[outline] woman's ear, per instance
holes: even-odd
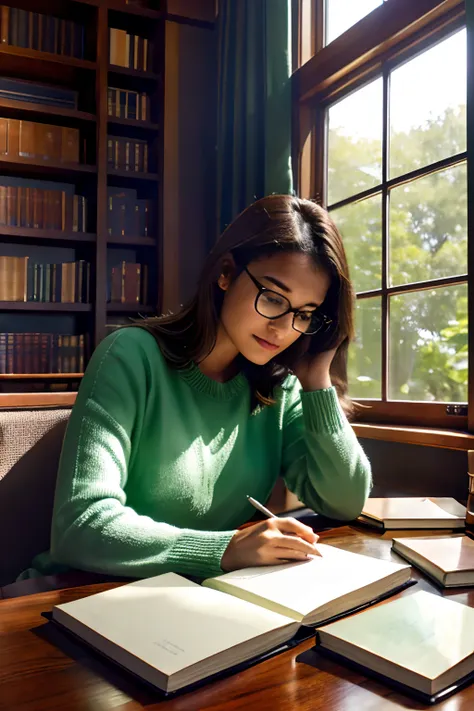
[[[227,291],[231,284],[235,275],[236,267],[235,261],[232,254],[228,253],[222,258],[221,263],[221,273],[218,279],[218,285],[223,291]]]

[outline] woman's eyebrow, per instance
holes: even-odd
[[[289,287],[276,278],[268,275],[260,278],[270,282],[287,293],[291,293],[293,291]],[[309,306],[317,308],[318,304],[312,302],[308,302],[305,306]]]

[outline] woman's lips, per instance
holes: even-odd
[[[255,335],[254,336],[255,339],[262,348],[273,351],[278,350],[279,346],[260,338]]]

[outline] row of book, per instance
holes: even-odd
[[[109,33],[109,58],[110,64],[140,70],[147,71],[149,67],[149,55],[150,47],[148,39],[140,36],[130,34],[125,30],[110,28]]]
[[[80,134],[78,129],[15,119],[0,118],[0,154],[15,159],[19,157],[68,163],[79,163]]]
[[[0,337],[0,374],[22,374],[83,373],[88,349],[88,336],[83,334],[79,335],[44,333],[21,333],[1,332]]]
[[[123,260],[120,264],[112,268],[109,301],[113,303],[134,304],[146,304],[148,300],[148,267],[146,264],[130,263]]]
[[[126,90],[113,87],[108,87],[108,115],[113,117],[146,121],[149,117],[149,98],[145,92],[141,93],[129,90]]]
[[[146,237],[151,234],[151,200],[137,199],[137,191],[133,189],[123,189],[108,187],[108,234],[112,237],[132,237],[141,236]]]
[[[113,168],[135,172],[148,172],[148,145],[146,141],[138,140],[131,140],[127,138],[119,137],[109,137],[107,145],[108,149],[107,154],[108,165]]]
[[[13,7],[1,6],[0,19],[0,42],[3,44],[79,58],[84,58],[84,27],[76,22],[36,12],[31,12]]]
[[[53,184],[53,188],[35,187],[39,185],[43,185],[42,181],[28,181],[24,179],[12,178],[5,178],[0,175],[0,226],[6,226],[60,230],[72,232],[86,232],[87,218],[87,199],[83,196],[74,194],[74,186],[51,183],[43,183],[48,186]]]
[[[90,303],[90,264],[82,260],[71,262],[49,264],[33,263],[28,256],[24,257],[10,256],[0,256],[0,301],[19,302],[68,303]]]
[[[15,79],[8,77],[0,77],[0,98],[12,101],[20,101],[50,106],[57,106],[63,108],[67,108],[76,110],[78,105],[78,92],[67,88],[27,81]]]

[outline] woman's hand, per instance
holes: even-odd
[[[294,369],[295,374],[300,382],[304,391],[312,391],[330,388],[332,384],[329,371],[332,362],[338,347],[334,348],[314,355],[307,353],[299,360]]]
[[[254,566],[282,564],[290,561],[299,561],[306,560],[309,555],[318,555],[315,547],[318,537],[311,528],[292,518],[281,518],[275,517],[237,531],[229,543],[221,559],[221,566],[223,570],[228,571]]]

